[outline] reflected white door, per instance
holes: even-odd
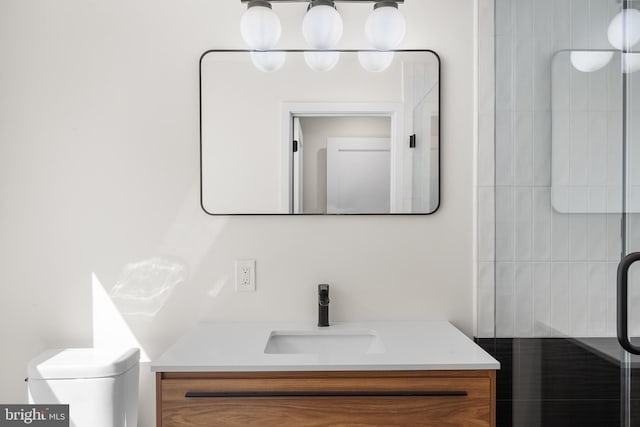
[[[327,138],[327,213],[338,214],[369,213],[390,213],[390,197],[390,138],[343,137]]]
[[[295,117],[293,120],[293,140],[294,138],[296,148],[293,154],[293,213],[303,213],[303,150],[304,146],[303,141],[303,134],[299,118]]]

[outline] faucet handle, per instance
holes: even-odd
[[[319,304],[322,306],[326,306],[328,305],[330,301],[329,296],[329,285],[327,284],[319,284],[318,287],[318,294]]]

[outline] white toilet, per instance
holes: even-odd
[[[107,349],[80,348],[76,349],[54,349],[46,351],[30,361],[28,365],[28,387],[30,404],[69,404],[70,427],[137,427],[137,417],[139,369],[140,350],[136,348],[123,351],[111,351]]]

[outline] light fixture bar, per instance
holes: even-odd
[[[379,3],[381,0],[332,0],[336,3]],[[265,0],[271,3],[309,3],[311,0]],[[394,0],[393,3],[404,3],[404,0]],[[239,0],[243,3],[247,3],[255,0]]]

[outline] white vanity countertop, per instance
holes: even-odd
[[[151,371],[164,372],[284,371],[355,370],[495,370],[500,368],[500,363],[447,321],[416,321],[386,322],[356,322],[332,323],[327,329],[304,323],[263,322],[259,323],[231,323],[219,322],[201,323],[184,335],[160,357],[151,363]],[[265,349],[272,331],[302,331],[314,333],[341,333],[355,330],[376,332],[384,347],[384,351],[378,353],[344,354],[266,354]]]

